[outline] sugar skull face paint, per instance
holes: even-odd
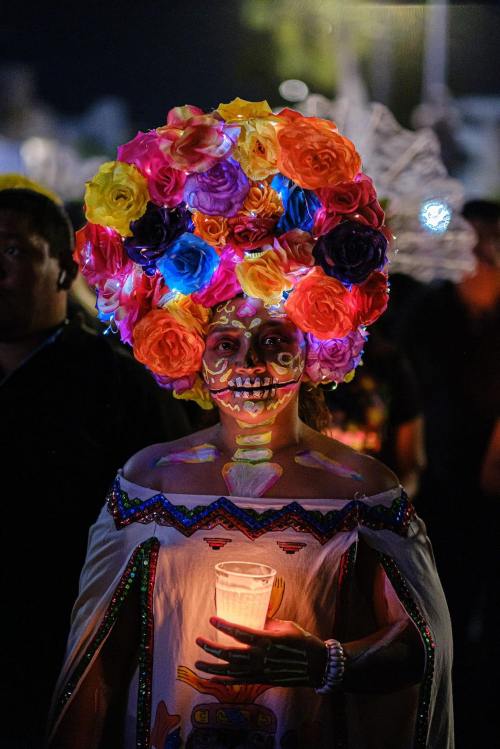
[[[274,416],[289,405],[297,394],[305,367],[305,336],[286,316],[282,304],[271,307],[260,300],[243,297],[237,297],[216,308],[210,326],[203,358],[203,376],[215,400],[225,413],[237,415],[239,420],[254,425],[269,417],[270,410]]]

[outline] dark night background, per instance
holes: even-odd
[[[33,0],[7,0],[3,5],[0,27],[0,63],[21,63],[31,65],[36,75],[39,97],[60,112],[75,115],[80,113],[99,96],[116,95],[127,99],[133,128],[149,129],[164,122],[168,111],[172,106],[191,103],[208,110],[237,96],[252,100],[268,99],[273,106],[283,103],[277,91],[282,76],[277,75],[273,36],[269,30],[259,31],[242,26],[244,0],[194,0],[183,2],[175,0],[110,0],[103,2],[69,3]],[[498,3],[470,2],[451,2],[450,7],[449,59],[448,83],[454,95],[479,94],[498,94],[500,90],[500,57],[498,50],[500,27],[500,7]],[[420,100],[422,29],[408,29],[414,44],[412,54],[396,40],[394,46],[395,65],[391,107],[402,123],[407,123],[412,109]],[[314,13],[316,2],[299,3]],[[415,7],[422,4],[399,2],[391,5]],[[255,6],[267,8],[273,4],[255,0]],[[332,96],[335,90],[322,90],[325,95]],[[377,11],[377,2],[373,2],[373,13]]]

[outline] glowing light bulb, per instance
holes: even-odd
[[[422,206],[420,212],[420,219],[424,227],[430,231],[438,233],[442,233],[446,231],[449,225],[451,218],[451,210],[449,206],[442,201],[436,200],[428,200]]]

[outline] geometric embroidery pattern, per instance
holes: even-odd
[[[299,551],[307,545],[305,543],[293,542],[277,542],[277,545],[288,555],[294,554],[294,553]]]
[[[206,541],[210,548],[217,551],[224,547],[228,543],[232,541],[231,539],[217,538],[205,538],[202,540]]]
[[[383,505],[371,506],[358,499],[347,502],[343,508],[325,513],[306,510],[296,500],[278,509],[270,509],[260,512],[251,508],[241,508],[224,496],[206,505],[202,505],[189,509],[183,505],[174,505],[160,492],[146,499],[130,497],[120,486],[120,477],[116,478],[108,494],[108,510],[114,519],[115,527],[119,530],[134,522],[146,524],[154,522],[160,525],[173,527],[188,538],[199,530],[211,530],[219,526],[227,531],[239,531],[253,541],[268,532],[282,532],[293,528],[296,532],[309,533],[323,545],[337,533],[350,531],[360,525],[375,530],[388,530],[402,536],[407,535],[409,525],[414,516],[414,509],[405,492],[395,499],[389,507]]]

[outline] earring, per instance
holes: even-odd
[[[58,287],[61,288],[62,288],[65,281],[67,275],[67,271],[64,269],[62,269],[59,275],[58,282]]]

